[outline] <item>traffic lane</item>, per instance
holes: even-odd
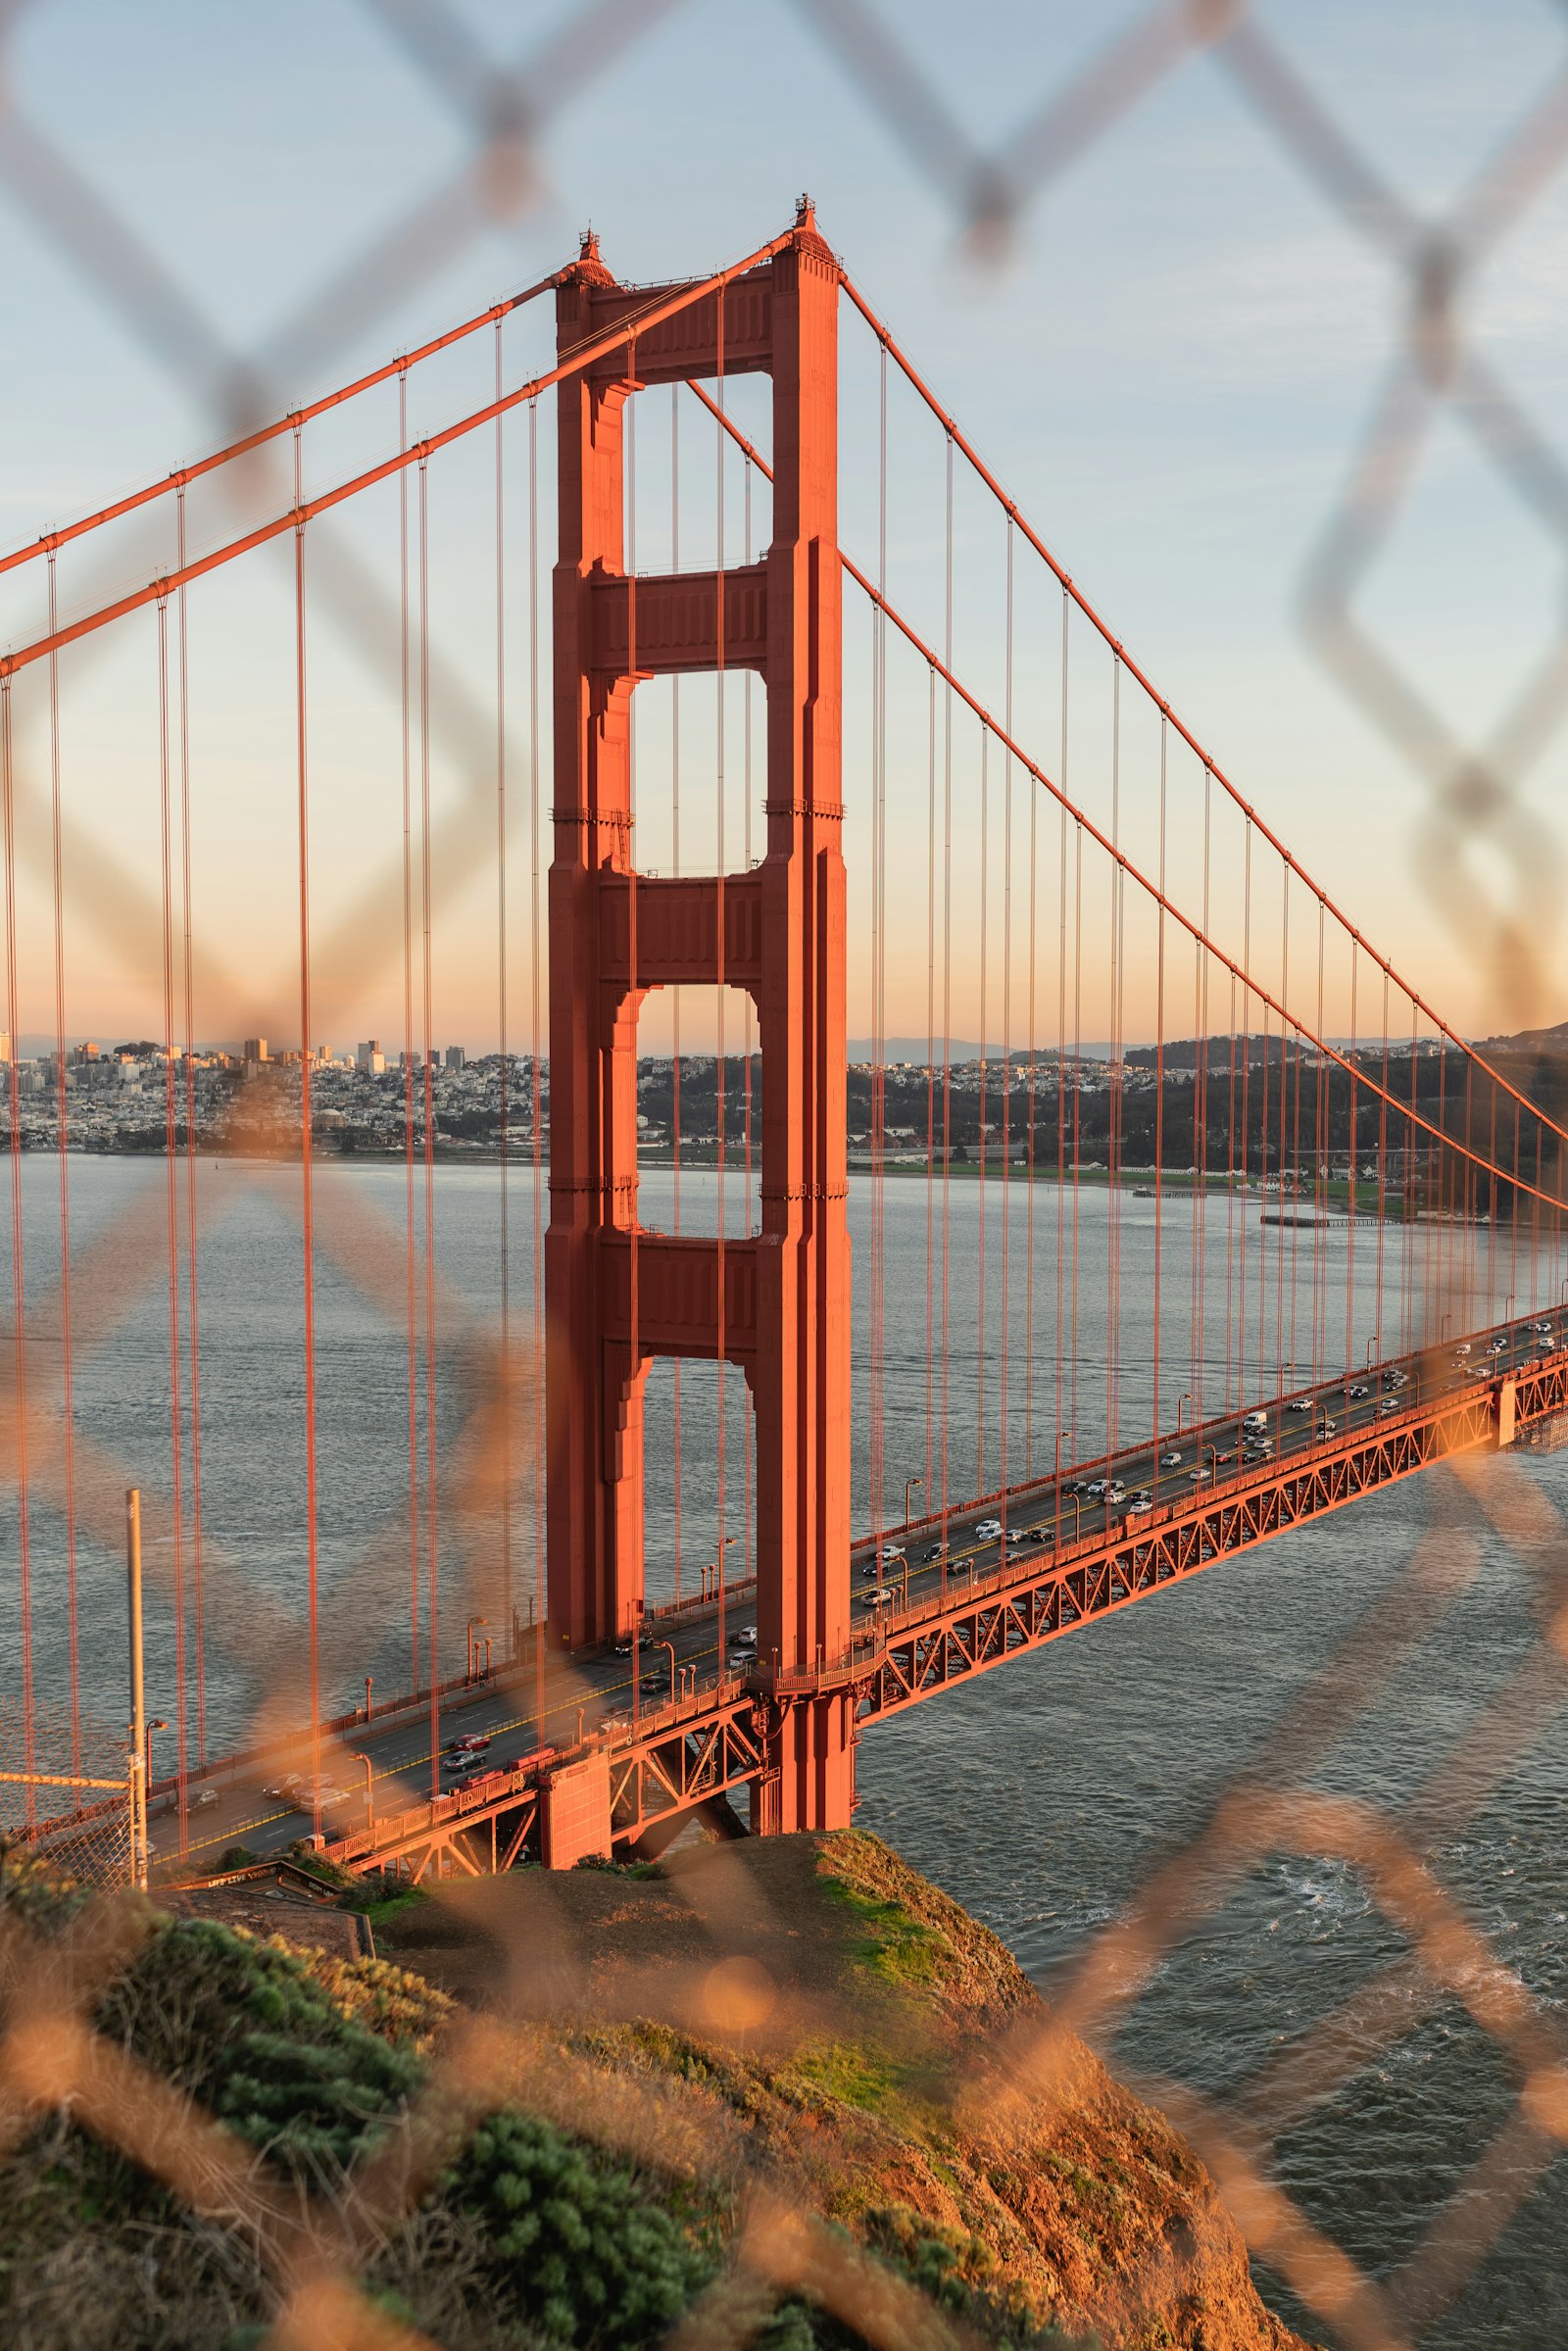
[[[1471,1387],[1550,1351],[1528,1320],[1503,1333],[1501,1352],[1476,1354],[1487,1334],[1476,1334],[1469,1356],[1434,1364],[1433,1351],[1377,1365],[1364,1397],[1349,1397],[1348,1386],[1364,1384],[1349,1373],[1315,1386],[1311,1410],[1293,1414],[1285,1404],[1265,1407],[1275,1438],[1275,1456],[1308,1454],[1320,1441],[1316,1419],[1326,1409],[1341,1427],[1363,1427],[1385,1416],[1378,1407],[1390,1398],[1409,1404]],[[1188,1499],[1202,1487],[1250,1477],[1258,1465],[1241,1461],[1211,1463],[1211,1477],[1195,1481],[1189,1471],[1206,1453],[1235,1449],[1243,1415],[1230,1415],[1152,1447],[1148,1445],[1094,1465],[1131,1488],[1147,1487],[1162,1505]],[[992,1509],[970,1510],[952,1521],[946,1561],[909,1560],[909,1596],[936,1591],[951,1572],[1055,1552],[1055,1478],[1031,1490],[1021,1508],[1015,1496],[1008,1517],[1051,1532],[1033,1546],[977,1541],[975,1530]],[[418,1802],[428,1796],[431,1751],[423,1716],[381,1731],[369,1726],[362,1743],[377,1756],[371,1784]],[[237,1792],[232,1806],[221,1802],[202,1815],[203,1836],[190,1841],[191,1855],[241,1840],[282,1848],[305,1833],[310,1816],[291,1806],[261,1814]],[[579,1707],[630,1711],[631,1660],[599,1650],[574,1661],[568,1688],[547,1696],[543,1721],[569,1723]],[[462,1725],[503,1740],[514,1730],[534,1734],[514,1752],[504,1748],[493,1760],[513,1764],[539,1744],[539,1713],[508,1714],[506,1693],[490,1692],[458,1701],[444,1710],[448,1727]],[[1085,1532],[1103,1534],[1116,1526],[1136,1535],[1136,1514],[1108,1511],[1103,1502],[1066,1493],[1075,1476],[1062,1474],[1061,1547]],[[715,1606],[674,1636],[677,1665],[718,1664]],[[1413,1366],[1402,1389],[1389,1390],[1384,1375],[1407,1362]],[[1166,1449],[1183,1451],[1183,1465],[1162,1471],[1155,1456]],[[852,1554],[863,1570],[880,1546],[867,1542]],[[883,1575],[884,1587],[906,1589],[900,1569]],[[663,1649],[662,1638],[638,1644],[640,1657]],[[862,1625],[875,1613],[861,1592]],[[744,1622],[753,1604],[749,1599],[734,1610]],[[1069,1538],[1066,1504],[1076,1503]],[[167,1825],[168,1807],[153,1816]],[[651,1688],[645,1702],[659,1702]]]
[[[490,1691],[464,1698],[445,1711],[444,1727],[454,1736],[480,1735],[499,1742],[485,1753],[492,1766],[511,1766],[541,1746],[557,1743],[553,1730],[575,1736],[577,1708],[616,1711],[630,1707],[631,1661],[593,1651],[566,1669],[552,1664],[556,1688],[548,1689],[542,1719],[538,1708],[514,1713],[515,1691]],[[202,1832],[188,1840],[184,1862],[242,1841],[260,1857],[285,1849],[311,1831],[312,1811],[284,1802],[268,1812],[257,1809],[257,1788],[239,1785],[230,1801],[190,1813],[190,1822]],[[372,1786],[377,1793],[415,1805],[430,1795],[428,1715],[419,1715],[377,1730],[372,1724],[360,1741],[360,1750],[372,1752]],[[683,1630],[676,1653],[680,1663],[717,1667],[717,1646],[700,1620]],[[344,1780],[342,1816],[359,1821],[364,1815],[363,1783],[358,1775],[339,1774]],[[166,1829],[160,1864],[174,1858],[166,1831],[173,1824],[172,1799],[152,1815]],[[340,1747],[328,1759],[341,1766],[347,1759]],[[530,1734],[514,1747],[511,1733]],[[659,1699],[650,1691],[642,1701],[652,1707]],[[339,1806],[327,1808],[337,1818]]]
[[[1385,1388],[1380,1378],[1342,1377],[1340,1384],[1319,1386],[1310,1408],[1296,1414],[1281,1406],[1269,1412],[1273,1459],[1310,1454],[1322,1444],[1321,1416],[1326,1410],[1335,1430],[1364,1430],[1395,1416],[1383,1408],[1389,1401],[1405,1410],[1424,1398],[1480,1385],[1518,1362],[1539,1359],[1540,1347],[1528,1330],[1518,1334],[1504,1356],[1410,1373],[1401,1389]],[[1264,1464],[1262,1459],[1244,1460],[1239,1444],[1214,1441],[1238,1436],[1243,1415],[1205,1424],[1182,1445],[1159,1448],[1182,1451],[1183,1465],[1164,1471],[1148,1450],[1094,1463],[1107,1471],[1107,1479],[1148,1490],[1159,1505],[1182,1502],[1206,1488],[1252,1478]],[[1055,1550],[1054,1478],[1012,1498],[1011,1526],[1045,1527],[1045,1537],[1027,1545],[991,1539],[982,1543],[973,1537],[983,1515],[996,1515],[1001,1506],[953,1518],[944,1560],[930,1562],[915,1552],[909,1559],[907,1585],[910,1595],[940,1587],[944,1565],[950,1571]],[[1066,1492],[1076,1480],[1063,1473],[1060,1548],[1087,1533],[1102,1534],[1119,1527],[1134,1535],[1139,1513]],[[882,1586],[903,1594],[905,1582],[901,1566],[891,1566],[881,1575]],[[877,1546],[866,1544],[858,1554],[865,1568],[871,1569]],[[864,1592],[857,1596],[868,1617],[877,1611]],[[1193,1475],[1205,1454],[1208,1476]],[[1351,1386],[1366,1388],[1363,1396],[1348,1396]],[[1044,1521],[1033,1515],[1046,1503]]]

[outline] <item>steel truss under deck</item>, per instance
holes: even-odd
[[[674,1720],[665,1708],[564,1753],[550,1749],[459,1792],[403,1812],[326,1845],[328,1857],[358,1871],[393,1865],[416,1881],[450,1870],[474,1875],[538,1855],[541,1807],[552,1774],[591,1753],[607,1757],[611,1844],[624,1850],[745,1786],[754,1788],[753,1826],[770,1824],[770,1750],[790,1710],[835,1692],[852,1697],[859,1730],[1297,1527],[1307,1525],[1455,1454],[1497,1448],[1568,1413],[1567,1354],[1509,1374],[1497,1382],[1417,1401],[1385,1423],[1353,1429],[1138,1520],[1127,1519],[1048,1558],[1015,1561],[902,1612],[814,1674],[794,1673],[741,1687],[729,1676],[712,1692],[683,1701]],[[1013,1490],[1022,1501],[1046,1490],[1033,1485]]]

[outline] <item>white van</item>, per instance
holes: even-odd
[[[1261,1409],[1246,1415],[1242,1425],[1245,1431],[1257,1434],[1266,1432],[1268,1425],[1267,1416]]]

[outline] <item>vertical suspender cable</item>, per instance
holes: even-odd
[[[1238,1303],[1236,1285],[1236,1232],[1237,1165],[1236,1150],[1238,1058],[1241,1046],[1237,1033],[1237,983],[1233,974],[1230,983],[1230,1070],[1228,1110],[1227,1188],[1226,1336],[1225,1404],[1228,1410],[1233,1401],[1240,1408],[1245,1380],[1242,1371],[1237,1373],[1234,1396],[1232,1391],[1236,1352],[1233,1329],[1233,1315],[1239,1327],[1246,1312],[1245,1286]],[[1245,1121],[1242,1181],[1245,1189]],[[1195,1356],[1194,1377],[1197,1381],[1197,1361]]]
[[[745,1193],[749,1233],[759,1229],[753,1219],[753,1110],[754,1001],[749,988],[742,993],[743,1012],[742,1125]],[[743,1418],[743,1578],[749,1582],[755,1573],[754,1531],[754,1418],[750,1390],[746,1391]],[[743,671],[743,857],[748,873],[753,866],[753,674],[749,663]],[[752,465],[743,468],[743,563],[749,567],[753,559]]]
[[[1291,1373],[1295,1373],[1300,1357],[1300,1304],[1298,1300],[1298,1279],[1300,1275],[1300,1204],[1302,1200],[1302,1035],[1296,1029],[1291,1050]],[[1289,877],[1286,877],[1286,903],[1289,903]]]
[[[1321,1049],[1316,1055],[1315,1191],[1313,1333],[1312,1377],[1314,1384],[1321,1378],[1327,1308],[1327,1256],[1324,1238],[1328,1193],[1326,1172],[1330,1136],[1325,1127],[1330,1085],[1329,1068]],[[1325,1023],[1325,909],[1320,900],[1318,910],[1318,945],[1315,1036],[1322,1039]]]
[[[880,1536],[886,1517],[885,1463],[886,1380],[885,1376],[886,1217],[885,1166],[886,949],[887,906],[886,838],[886,624],[880,606],[871,609],[872,709],[872,858],[870,1119],[871,1190],[871,1294],[869,1390],[870,1418],[869,1503],[871,1522]],[[885,597],[887,585],[888,442],[887,353],[884,345],[879,353],[878,493],[878,586]]]
[[[1109,941],[1108,1001],[1110,1045],[1107,1102],[1107,1233],[1105,1442],[1107,1453],[1114,1452],[1118,1443],[1119,1405],[1120,1221],[1119,1209],[1121,1085],[1121,977],[1123,954],[1120,919],[1125,906],[1122,867],[1112,858],[1109,864],[1108,937]],[[1112,669],[1111,842],[1119,848],[1120,718],[1121,662],[1114,656]]]
[[[715,1114],[716,1159],[715,1322],[716,1369],[715,1552],[718,1588],[717,1643],[720,1661],[726,1656],[726,1317],[725,1063],[727,1041],[726,997],[725,661],[725,434],[724,430],[725,293],[722,286],[717,293],[715,327],[718,417],[715,424],[716,656],[715,702]]]
[[[309,1641],[309,1672],[314,1831],[320,1833],[321,1723],[319,1660],[318,1522],[311,1057],[313,1049],[310,968],[309,836],[305,560],[305,523],[301,516],[295,531],[296,724],[298,817],[300,957],[302,1252],[304,1330],[304,1388]],[[302,505],[300,430],[296,424],[294,440],[295,507]]]
[[[419,620],[418,670],[419,719],[422,1048],[423,1056],[424,1323],[425,1515],[427,1659],[430,1674],[431,1796],[439,1793],[440,1693],[436,1352],[435,1206],[433,1174],[432,944],[429,598],[428,459],[421,459],[418,468],[417,502]]]
[[[949,1450],[951,1247],[952,1072],[951,982],[952,978],[952,857],[953,692],[950,684],[946,688],[944,754],[943,899],[943,1129],[941,1370],[941,1486],[942,1539],[946,1545],[949,1509]],[[950,432],[946,442],[945,552],[945,664],[951,676],[954,646],[954,442]]]
[[[35,1770],[34,1691],[31,1598],[27,1380],[19,1068],[15,1042],[20,1038],[15,874],[15,823],[11,678],[0,679],[0,817],[3,821],[6,944],[6,1019],[13,1045],[7,1067],[11,1193],[15,1434],[15,1471],[18,1500],[18,1578],[24,1723],[24,1770]],[[29,1784],[26,1792],[26,1815],[29,1825],[35,1816],[35,1791]]]
[[[1059,810],[1056,1090],[1055,1377],[1054,1416],[1056,1425],[1057,1515],[1059,1536],[1060,1444],[1062,1432],[1073,1435],[1075,1424],[1064,1419],[1066,1365],[1065,1208],[1066,1195],[1065,1130],[1066,1078],[1067,833],[1067,810],[1064,799]],[[1062,793],[1068,790],[1069,669],[1069,600],[1063,587],[1061,606],[1060,666],[1060,765]]]
[[[1510,1212],[1510,1247],[1509,1269],[1510,1296],[1508,1310],[1511,1319],[1516,1306],[1519,1284],[1518,1267],[1519,1206],[1517,1190],[1509,1195]],[[1513,1112],[1514,1134],[1510,1172],[1517,1179],[1521,1173],[1521,1109],[1516,1100]]]
[[[1165,1064],[1164,1052],[1166,937],[1165,930],[1167,798],[1169,721],[1162,712],[1160,721],[1159,758],[1156,935],[1154,1155],[1153,1188],[1154,1211],[1151,1372],[1151,1442],[1157,1442],[1160,1428],[1160,1338],[1162,1251],[1162,1194],[1164,1151]],[[1195,1035],[1194,1102],[1196,1110],[1196,1039]]]
[[[512,1532],[512,1431],[514,1405],[511,1342],[509,1194],[509,1084],[507,840],[506,638],[504,417],[498,413],[495,422],[494,476],[495,534],[497,942],[497,1006],[499,1039],[500,1117],[499,1183],[501,1463],[502,1623],[510,1632],[515,1623]],[[502,320],[497,318],[494,333],[495,389],[498,405],[503,393]]]
[[[1208,1139],[1209,1054],[1209,958],[1205,948],[1200,945],[1195,959],[1195,1024],[1198,1036],[1195,1106],[1197,1129],[1194,1158],[1197,1173],[1193,1188],[1193,1260],[1190,1330],[1195,1398],[1201,1391],[1200,1371],[1205,1355]],[[1203,775],[1202,934],[1205,942],[1210,936],[1212,774],[1205,763]],[[1227,1216],[1233,1196],[1227,1176]],[[1234,1070],[1234,1038],[1231,1062]]]
[[[62,781],[58,655],[51,653],[48,662],[50,738],[57,1158],[58,1164],[62,1358],[61,1407],[66,1543],[70,1693],[73,1769],[80,1769],[80,1694],[75,1503],[68,1112],[66,1074]],[[56,553],[51,548],[47,561],[48,610],[51,636],[57,627]],[[13,1030],[13,1055],[20,1050],[20,1042]]]
[[[671,1076],[672,1227],[677,1236],[681,1228],[681,990],[677,984],[670,988],[672,1036]],[[673,1597],[678,1604],[682,1595],[682,1366],[678,1355],[672,1362]],[[671,871],[677,878],[680,872],[680,680],[676,674],[671,680]],[[679,571],[679,385],[673,381],[670,388],[670,569]]]
[[[1253,828],[1250,817],[1245,826],[1244,899],[1244,942],[1240,1046],[1241,1204],[1237,1282],[1238,1295],[1237,1409],[1244,1407],[1249,1385],[1247,1371],[1247,1339],[1250,1302],[1248,1289],[1248,1185],[1250,1134],[1250,1052],[1251,893]]]
[[[166,1249],[167,1265],[170,1432],[172,1475],[171,1528],[176,1708],[175,1724],[179,1851],[183,1854],[188,1845],[186,1695],[187,1680],[183,1531],[183,1455],[178,1209],[178,1080],[174,1058],[173,1004],[172,793],[167,597],[157,603],[159,677],[162,966],[164,1030]]]
[[[540,742],[540,649],[538,510],[538,400],[528,405],[529,742],[530,957],[530,1099],[533,1295],[532,1407],[534,1453],[532,1476],[534,1528],[535,1704],[542,1737],[545,1684],[545,1623],[547,1611],[545,1521],[545,1408],[543,1102],[544,1065],[542,996],[543,926],[542,921]]]
[[[929,1507],[935,1499],[935,1402],[934,1347],[936,1148],[935,1087],[936,1050],[936,967],[937,775],[936,672],[934,667],[928,671],[928,743],[927,1012],[928,1017],[927,1087],[925,1348],[925,1396],[926,1414],[924,1486]]]
[[[627,674],[637,676],[639,636],[637,559],[638,489],[637,478],[637,398],[632,393],[621,406],[624,486],[623,510],[624,566],[627,582]],[[628,1004],[638,1004],[640,920],[638,838],[638,705],[634,690],[629,696],[626,720],[627,826],[624,848],[627,881]],[[641,1288],[640,1146],[634,1142],[634,1171],[628,1246],[629,1295],[627,1376],[633,1397],[637,1395],[641,1369]],[[626,380],[634,386],[638,380],[636,336],[627,344]],[[632,1707],[634,1722],[640,1717],[640,1694],[634,1661]],[[641,1559],[646,1598],[646,1522],[642,1533]],[[636,1059],[632,1081],[636,1088]],[[640,1624],[634,1637],[640,1641]]]
[[[1270,1134],[1270,1064],[1271,1019],[1269,1007],[1265,1000],[1262,1004],[1258,1174],[1261,1229],[1261,1206],[1266,1195]],[[1269,1263],[1269,1249],[1260,1230],[1258,1252],[1258,1332],[1256,1383],[1259,1394],[1265,1393],[1267,1346],[1267,1298]]]
[[[1286,1212],[1288,1175],[1294,1175],[1294,1160],[1289,1153],[1288,1115],[1291,1027],[1282,1009],[1279,1032],[1277,1196],[1281,1204],[1282,1221],[1277,1229],[1275,1330],[1276,1334],[1275,1394],[1283,1391],[1286,1355],[1285,1266],[1288,1228],[1283,1219]],[[1280,998],[1282,1008],[1290,1005],[1290,869],[1282,862],[1282,982]],[[1296,1252],[1294,1212],[1290,1226],[1291,1285],[1292,1314],[1294,1319]],[[1294,1340],[1290,1354],[1294,1360]]]
[[[182,584],[176,593],[180,787],[183,1021],[184,1072],[188,1349],[192,1625],[196,1691],[196,1755],[199,1768],[207,1763],[205,1657],[205,1574],[203,1522],[197,1176],[198,1147],[195,1064],[193,907],[188,647],[186,590]],[[185,557],[185,506],[182,486],[177,499],[178,558],[183,570]]]
[[[1387,1215],[1387,1168],[1389,1062],[1389,981],[1385,972],[1382,987],[1383,1026],[1378,1146],[1376,1289],[1374,1330],[1381,1353],[1385,1291],[1385,1227]],[[1467,1092],[1467,1140],[1468,1144],[1469,1103]]]
[[[1027,1173],[1025,1250],[1027,1284],[1025,1349],[1024,1472],[1026,1481],[1033,1477],[1033,1392],[1035,1338],[1035,1206],[1037,1093],[1037,958],[1039,790],[1031,788],[1029,795]],[[1009,657],[1013,641],[1009,624]]]
[[[1348,1369],[1353,1359],[1355,1273],[1356,1180],[1358,1113],[1359,1098],[1357,1084],[1358,1060],[1356,1042],[1358,1035],[1358,962],[1356,943],[1352,935],[1350,946],[1350,1033],[1348,1096],[1349,1100],[1349,1125],[1345,1359]]]
[[[1402,1352],[1409,1353],[1414,1347],[1415,1315],[1417,1183],[1416,1131],[1412,1118],[1405,1121],[1406,1153],[1404,1227],[1405,1231],[1404,1264],[1405,1268]],[[1411,1020],[1409,1065],[1410,1072],[1411,1111],[1415,1110],[1418,1066],[1418,1013],[1413,998],[1410,1002]]]
[[[404,1010],[402,1053],[406,1229],[406,1316],[408,1395],[411,1690],[419,1689],[421,1642],[419,1444],[418,1437],[418,1363],[413,1079],[414,1042],[413,984],[412,698],[413,694],[408,469],[399,471],[400,530],[400,649]],[[399,447],[407,450],[407,369],[399,372]]]
[[[999,1408],[1000,1487],[1005,1494],[1009,1485],[1009,1334],[1011,1226],[1010,1215],[1010,1105],[1013,1075],[1011,1061],[1012,882],[1013,758],[1009,748],[1004,753],[1004,776],[1002,1092],[1001,1130],[1002,1230],[1000,1305]],[[1007,738],[1012,741],[1013,635],[1013,525],[1008,517],[1006,539],[1004,664],[1004,708]]]
[[[980,727],[980,898],[978,935],[979,988],[979,1030],[977,1233],[978,1273],[976,1287],[976,1462],[974,1492],[987,1493],[986,1459],[987,1116],[987,986],[989,955],[989,878],[990,857],[989,818],[989,731]]]
[[[1071,1255],[1070,1260],[1071,1308],[1069,1424],[1076,1432],[1080,1427],[1078,1404],[1078,1372],[1082,1349],[1079,1315],[1082,1063],[1083,872],[1083,829],[1081,820],[1075,820],[1074,911],[1072,1146]]]

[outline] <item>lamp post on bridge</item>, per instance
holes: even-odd
[[[166,1718],[153,1718],[145,1724],[144,1770],[144,1791],[150,1797],[153,1781],[152,1736],[156,1732],[167,1731],[171,1726]]]
[[[1059,1429],[1055,1435],[1054,1479],[1054,1550],[1059,1552],[1061,1542],[1061,1482],[1060,1451],[1063,1439],[1073,1436],[1071,1429]]]
[[[489,1625],[488,1617],[481,1616],[467,1619],[466,1632],[466,1679],[470,1685],[475,1678],[475,1662],[477,1647],[474,1639],[475,1628]]]
[[[665,1649],[668,1653],[670,1665],[670,1696],[672,1705],[676,1700],[676,1672],[677,1666],[676,1653],[673,1641],[665,1639],[656,1644]]]
[[[906,1505],[905,1534],[907,1539],[912,1517],[912,1492],[917,1488],[924,1488],[924,1477],[914,1476],[906,1480]],[[903,1562],[903,1606],[906,1611],[908,1596],[909,1562],[906,1546]]]
[[[639,1726],[641,1670],[640,1659],[641,1628],[645,1602],[640,1596],[633,1601],[633,1616],[631,1636],[631,1713],[634,1734]]]
[[[1381,1334],[1375,1334],[1367,1341],[1366,1351],[1366,1369],[1370,1372],[1372,1365],[1373,1349],[1381,1346]]]
[[[1175,1434],[1179,1437],[1183,1434],[1185,1408],[1194,1402],[1192,1392],[1183,1392],[1178,1400],[1178,1415]]]
[[[726,1592],[725,1584],[725,1552],[737,1543],[739,1538],[732,1536],[721,1538],[715,1571],[717,1582],[717,1643],[719,1668],[722,1673],[727,1643],[725,1637]]]
[[[369,1753],[351,1751],[351,1759],[358,1761],[365,1767],[366,1780],[365,1790],[367,1833],[373,1837],[374,1828],[373,1768]]]

